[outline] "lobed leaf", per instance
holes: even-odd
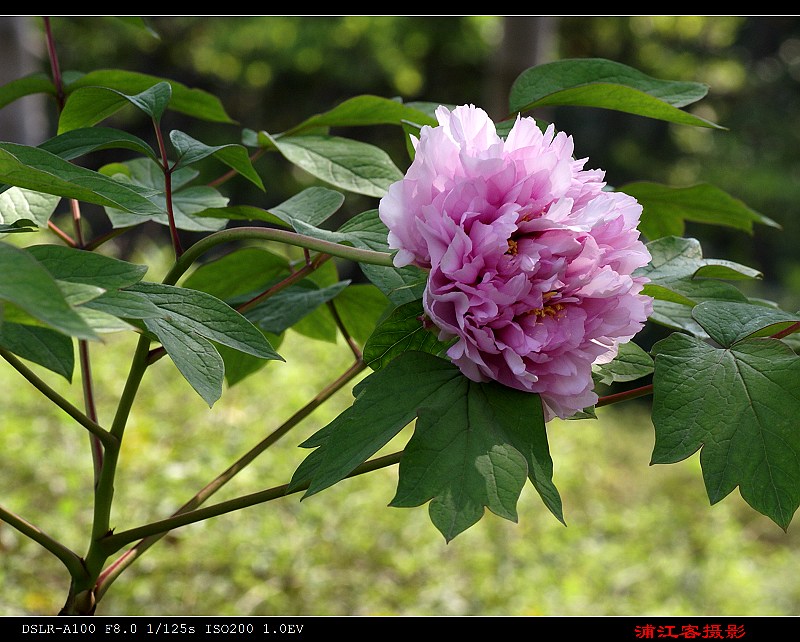
[[[542,409],[538,396],[492,384],[470,382],[452,363],[422,352],[406,352],[356,386],[354,405],[301,445],[316,448],[297,469],[289,486],[290,490],[308,484],[307,497],[338,482],[379,450],[417,416],[417,428],[402,457],[397,495],[391,503],[395,506],[415,506],[431,500],[430,511],[432,520],[448,541],[479,520],[486,507],[502,517],[516,520],[516,501],[528,476],[550,509],[561,519],[561,503],[552,481],[552,464],[547,446]]]
[[[800,321],[800,314],[792,314],[779,309],[746,303],[719,301],[707,301],[696,306],[692,312],[692,316],[706,331],[712,339],[724,347],[730,347],[739,342],[750,337],[764,336],[764,334],[773,334]]]
[[[364,362],[374,370],[378,370],[385,366],[394,358],[407,351],[419,351],[437,355],[442,353],[448,345],[439,341],[433,329],[426,327],[423,318],[424,312],[421,300],[415,300],[401,305],[394,309],[390,314],[375,330],[364,347]]]
[[[742,497],[754,508],[786,529],[800,502],[800,434],[796,429],[796,419],[800,410],[800,358],[786,345],[776,339],[745,339],[728,348],[716,348],[697,338],[676,333],[657,343],[654,376],[653,421],[656,432],[652,463],[675,463],[701,450],[700,460],[707,493],[712,504],[721,500],[738,486]]]

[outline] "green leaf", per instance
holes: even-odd
[[[352,192],[380,198],[384,195],[390,184],[402,179],[403,175],[390,158],[382,149],[369,144],[345,138],[329,136],[313,136],[309,135],[273,139],[274,144],[281,154],[291,162],[316,177],[332,185]]]
[[[320,288],[307,280],[280,291],[263,302],[249,309],[245,314],[248,319],[264,331],[274,334],[280,334],[321,305],[334,298],[347,287],[350,281],[342,281],[328,287]]]
[[[264,187],[263,182],[255,170],[245,148],[237,144],[229,144],[217,146],[209,146],[178,130],[172,130],[169,135],[171,141],[178,155],[178,160],[173,169],[190,165],[210,156],[214,156],[218,160],[230,167],[263,191]]]
[[[191,89],[176,81],[140,73],[122,70],[97,70],[81,76],[68,84],[65,89],[68,95],[79,89],[93,86],[108,88],[130,96],[144,92],[155,85],[164,81],[169,83],[172,95],[169,104],[170,109],[206,121],[225,123],[234,123],[225,110],[218,98],[204,91],[197,89]]]
[[[73,282],[57,280],[57,283],[63,294],[65,299],[71,306],[76,307],[99,297],[106,291],[103,288],[89,284],[77,282]]]
[[[162,311],[145,296],[137,292],[125,290],[111,290],[85,303],[81,308],[88,308],[121,319],[143,319],[163,316]]]
[[[217,349],[201,335],[180,325],[172,323],[164,319],[147,319],[146,326],[158,339],[182,375],[211,408],[221,396],[224,377],[224,363]]]
[[[262,333],[245,318],[222,301],[204,292],[160,284],[141,282],[128,289],[143,294],[162,312],[160,317],[143,319],[145,327],[156,336],[180,372],[207,403],[212,406],[221,395],[224,376],[224,362],[211,341],[260,358],[282,360]]]
[[[5,243],[0,243],[0,301],[10,302],[35,319],[65,334],[83,339],[97,339],[96,335],[68,303],[57,283],[46,269],[29,253]]]
[[[343,324],[353,339],[359,344],[364,345],[375,329],[380,319],[391,304],[387,297],[377,288],[370,284],[352,284],[333,299],[333,305]]]
[[[435,118],[409,105],[393,100],[371,95],[360,95],[347,100],[328,111],[311,117],[287,131],[283,135],[294,135],[300,132],[323,127],[345,127],[386,124],[401,125],[405,122],[411,122],[418,126],[427,125],[437,126],[438,122]]]
[[[16,79],[0,87],[0,109],[24,96],[40,93],[47,93],[55,96],[56,91],[52,81],[45,73],[35,73],[24,77]]]
[[[745,303],[717,301],[709,301],[700,304],[693,309],[692,314],[693,318],[704,328],[711,338],[724,347],[731,347],[736,343],[753,336],[763,336],[762,331],[766,330],[768,335],[776,333],[792,324],[800,322],[800,314],[793,314],[778,309]]]
[[[610,362],[603,364],[597,364],[593,366],[593,374],[598,382],[607,385],[617,382],[623,382],[632,381],[653,373],[653,360],[648,353],[633,342],[620,344],[617,356]]]
[[[293,227],[296,220],[310,225],[317,226],[326,220],[340,209],[345,199],[344,195],[339,192],[322,187],[316,186],[305,189],[277,206],[270,208],[270,212],[286,223]]]
[[[355,403],[302,445],[317,448],[297,469],[289,486],[291,491],[308,483],[307,497],[338,482],[379,450],[418,415],[417,429],[403,456],[398,491],[391,505],[400,506],[418,505],[435,497],[430,509],[432,519],[448,540],[473,524],[482,516],[484,506],[505,518],[516,519],[516,501],[526,477],[530,478],[548,506],[561,519],[560,498],[551,480],[552,466],[547,445],[541,406],[538,396],[492,384],[478,384],[467,379],[449,362],[422,352],[406,352],[384,368],[372,374],[355,388]]]
[[[207,186],[184,187],[187,183],[195,178],[198,173],[192,168],[182,168],[172,174],[172,202],[175,224],[178,229],[190,231],[217,231],[226,225],[226,220],[195,216],[208,208],[224,208],[229,200],[215,189]],[[125,212],[112,208],[106,208],[106,212],[114,228],[133,226],[147,220],[154,221],[165,226],[169,226],[164,189],[164,177],[158,165],[149,159],[135,159],[125,163],[127,174],[121,173],[115,174],[114,178],[119,181],[153,191],[152,201],[159,206],[155,213],[146,219],[131,216]]]
[[[200,266],[184,282],[184,287],[203,291],[223,300],[228,300],[241,295],[264,290],[268,284],[277,280],[279,276],[290,274],[290,265],[286,258],[260,248],[246,247],[234,251],[220,258]]]
[[[156,160],[157,156],[152,148],[144,141],[138,137],[118,129],[98,127],[89,127],[69,131],[47,140],[38,147],[56,155],[65,160],[71,160],[95,151],[114,148],[127,149],[137,152]]]
[[[86,86],[71,91],[59,117],[58,135],[77,129],[88,128],[116,113],[127,105],[133,105],[157,122],[159,122],[171,99],[171,85],[167,82],[159,82],[139,93],[131,95],[110,87],[100,86]]]
[[[551,481],[552,469],[540,401],[537,396],[494,384],[481,384],[465,380],[453,399],[420,409],[414,434],[405,449],[401,460],[397,493],[390,505],[398,507],[418,506],[430,500],[429,511],[432,521],[448,541],[474,524],[483,516],[484,506],[505,519],[517,521],[516,504],[528,474],[535,486],[542,486],[546,493],[542,499],[562,522],[560,496]]]
[[[133,185],[126,185],[93,171],[80,167],[42,149],[10,143],[0,143],[0,182],[30,190],[120,209],[138,216],[155,216],[161,213],[157,206],[148,199],[155,192]]]
[[[800,502],[800,434],[797,430],[797,417],[800,412],[800,358],[786,345],[776,339],[746,339],[726,349],[712,347],[700,339],[676,333],[657,344],[654,379],[653,420],[657,436],[651,463],[675,463],[701,450],[700,460],[707,493],[712,504],[724,499],[737,485],[744,500],[786,530]]]
[[[140,281],[148,270],[147,266],[134,264],[93,252],[55,245],[38,245],[24,248],[58,280],[76,283],[88,284],[105,289],[115,289],[127,287]]]
[[[27,219],[20,219],[9,224],[0,223],[0,234],[31,232],[35,232],[39,229],[35,221]]]
[[[407,351],[419,351],[436,355],[440,354],[447,348],[447,344],[439,341],[435,333],[434,329],[426,327],[423,320],[424,312],[421,300],[415,300],[399,306],[377,327],[366,343],[363,356],[365,363],[375,370],[379,370],[388,364],[391,360]]]
[[[48,328],[14,323],[10,322],[5,322],[0,325],[0,345],[17,355],[23,358],[38,364],[59,375],[71,382],[74,369],[74,350],[71,338]]]
[[[511,113],[522,112],[538,107],[558,105],[581,106],[605,108],[681,124],[723,129],[718,125],[679,109],[703,98],[707,92],[707,86],[697,82],[670,81],[655,79],[635,69],[614,61],[587,58],[562,60],[533,67],[523,72],[512,85],[509,103]]]
[[[16,187],[12,187],[0,194],[0,224],[11,226],[15,224],[22,224],[26,221],[35,226],[41,228],[47,227],[47,223],[61,199],[59,196],[37,192]]]
[[[752,233],[754,222],[774,227],[780,227],[776,222],[761,214],[717,187],[707,184],[700,184],[688,187],[678,188],[647,182],[637,182],[622,186],[619,190],[633,196],[643,207],[639,228],[646,237],[652,240],[666,236],[683,236],[686,221],[729,227]]]
[[[697,336],[706,337],[706,332],[691,318],[691,310],[694,305],[706,300],[721,300],[747,302],[746,297],[733,285],[711,278],[698,278],[706,274],[715,274],[736,272],[739,277],[746,276],[757,271],[731,262],[723,262],[704,258],[698,240],[675,237],[664,237],[651,242],[647,245],[652,257],[651,263],[635,272],[635,276],[644,276],[651,279],[642,292],[655,298],[654,311],[650,319],[665,326],[688,331]]]
[[[262,334],[247,319],[220,300],[206,293],[190,289],[147,282],[141,282],[127,289],[145,295],[162,313],[163,318],[176,325],[183,326],[190,330],[215,342],[263,359],[281,359]]]

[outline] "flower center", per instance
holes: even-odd
[[[548,316],[555,317],[559,316],[565,308],[564,304],[556,302],[557,303],[547,304],[547,301],[558,293],[555,291],[549,291],[542,294],[543,304],[542,308],[532,309],[524,312],[522,316],[528,316],[533,315],[539,318],[544,318]]]

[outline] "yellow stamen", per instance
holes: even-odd
[[[508,248],[509,248],[506,254],[509,254],[513,256],[517,254],[518,252],[518,246],[517,241],[513,240],[514,239],[509,239],[508,242]]]

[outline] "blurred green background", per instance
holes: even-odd
[[[490,515],[448,545],[430,523],[425,509],[389,509],[397,474],[394,468],[343,483],[302,503],[294,496],[177,531],[148,552],[109,591],[98,614],[618,615],[665,614],[797,615],[800,610],[798,534],[794,525],[787,534],[745,505],[736,493],[709,509],[696,456],[675,466],[648,466],[653,437],[646,400],[600,411],[598,421],[552,422],[549,430],[557,484],[565,502],[566,529],[551,517],[530,487],[522,495],[517,526]],[[710,181],[783,225],[783,230],[757,229],[754,236],[701,226],[686,230],[701,239],[706,256],[739,260],[765,272],[758,292],[794,311],[800,306],[799,208],[800,18],[789,17],[681,16],[590,17],[460,16],[426,17],[359,16],[168,17],[147,19],[160,38],[121,20],[85,17],[52,18],[62,69],[124,68],[174,79],[218,94],[239,126],[208,125],[169,113],[164,126],[183,130],[208,143],[238,142],[242,127],[278,132],[349,97],[362,93],[454,104],[473,102],[502,119],[509,87],[518,73],[534,64],[567,57],[603,57],[629,64],[655,77],[708,82],[710,95],[693,109],[730,131],[699,130],[598,110],[559,107],[534,114],[575,136],[577,155],[606,170],[610,185],[645,179],[681,186]],[[147,376],[126,437],[114,519],[120,530],[167,515],[349,366],[347,347],[308,341],[290,332],[280,351],[287,359],[232,387],[211,412],[164,359]],[[0,384],[6,392],[0,434],[0,501],[82,553],[91,512],[91,465],[86,436],[51,408],[9,367],[0,368]],[[0,614],[55,613],[63,604],[68,579],[57,560],[0,522]],[[295,446],[350,403],[348,388],[233,481],[214,501],[286,482],[305,453]],[[225,184],[232,203],[274,206],[312,181],[277,158],[262,158],[256,166],[267,184],[267,194],[253,192],[243,180]],[[46,69],[39,18],[0,18],[0,28],[14,35],[1,41],[20,56],[4,56],[0,65],[6,82],[20,69]],[[94,352],[101,421],[108,421],[121,388],[133,339],[116,335]],[[53,134],[54,107],[46,105],[0,121],[0,139],[37,143]],[[149,227],[114,248],[124,258],[152,264],[154,244],[166,238],[161,228]],[[404,144],[400,130],[379,128],[341,132],[382,146],[405,168]],[[80,381],[70,386],[46,373],[42,376],[80,404]],[[344,215],[376,206],[373,200],[348,195]],[[150,140],[148,124],[132,118],[116,122]],[[98,233],[107,223],[89,208],[86,214]],[[164,263],[158,261],[148,280],[160,279]]]

